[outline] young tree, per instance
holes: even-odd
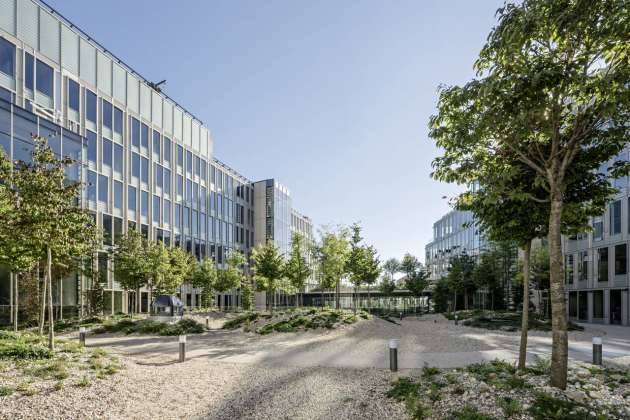
[[[381,282],[379,285],[380,292],[386,297],[390,297],[393,296],[394,292],[396,289],[396,284],[392,277],[390,275],[386,275],[382,277]]]
[[[395,282],[394,276],[400,271],[400,262],[395,258],[391,258],[387,260],[386,260],[383,265],[383,270],[389,276],[389,280],[393,282]]]
[[[247,275],[245,275],[242,280],[241,287],[241,292],[242,304],[243,310],[250,311],[254,306],[254,288],[251,277]]]
[[[126,235],[117,238],[115,245],[110,251],[114,275],[117,281],[124,290],[129,291],[134,291],[136,294],[136,302],[138,302],[140,294],[140,288],[148,284],[151,274],[151,258],[149,257],[148,244],[146,240],[141,233],[135,230],[129,230]],[[133,319],[133,306],[130,315]]]
[[[356,298],[357,290],[372,273],[368,272],[374,269],[374,256],[371,251],[367,246],[360,244],[364,240],[361,236],[361,228],[358,223],[354,223],[351,227],[350,248],[345,269],[349,276],[349,280],[353,286],[353,309],[356,314]]]
[[[308,263],[307,257],[309,250],[304,236],[296,232],[292,236],[290,257],[285,266],[285,275],[292,285],[298,292],[303,291],[306,281],[312,273],[312,270]]]
[[[274,307],[273,301],[278,285],[278,281],[284,276],[284,260],[278,249],[272,241],[268,241],[265,245],[259,245],[252,251],[252,257],[254,268],[255,278],[259,290],[263,290],[271,297],[268,300],[271,313],[273,313]]]
[[[475,259],[464,252],[451,258],[450,263],[450,267],[446,278],[448,282],[449,288],[452,292],[454,297],[453,311],[457,311],[457,297],[458,293],[464,293],[465,297],[465,307],[467,310],[467,290],[474,286],[472,274],[475,266]]]
[[[340,309],[340,288],[343,277],[347,274],[346,269],[346,264],[350,250],[348,239],[348,231],[342,228],[337,231],[327,231],[322,234],[321,244],[319,254],[321,275],[324,279],[325,284],[332,285],[335,289],[335,305],[336,309]]]
[[[566,388],[568,344],[561,241],[561,226],[572,170],[585,174],[596,172],[601,164],[618,155],[625,146],[630,130],[627,121],[630,105],[627,82],[630,78],[630,68],[627,17],[630,13],[630,3],[614,0],[591,1],[565,0],[553,2],[545,0],[526,0],[518,4],[509,3],[498,11],[498,24],[491,32],[476,64],[478,78],[464,86],[443,89],[440,96],[439,114],[432,118],[431,135],[445,151],[445,155],[435,163],[445,169],[439,177],[443,179],[462,180],[461,171],[474,177],[469,168],[482,163],[488,153],[510,152],[536,173],[536,183],[544,188],[549,209],[548,232],[550,255],[550,276],[552,307],[552,353],[551,384],[562,389]],[[620,161],[609,170],[610,177],[628,174],[628,162]],[[588,179],[583,184],[588,190]]]
[[[405,275],[405,286],[414,297],[422,297],[428,285],[429,271],[425,269],[415,256],[414,256],[406,252],[401,262],[401,270]]]
[[[368,301],[370,301],[370,286],[376,282],[380,276],[382,271],[380,266],[381,264],[376,249],[370,245],[362,248],[365,262],[363,266],[364,267],[363,274],[363,278],[362,282],[368,286]]]
[[[189,253],[178,247],[174,247],[172,248],[168,248],[168,265],[165,274],[166,279],[165,281],[164,288],[167,293],[172,294],[184,283],[192,281],[192,276],[195,270],[197,263],[193,256]]]
[[[223,293],[238,288],[241,284],[244,278],[243,268],[246,261],[244,256],[240,251],[234,250],[228,254],[226,261],[226,269],[218,270],[217,275],[217,279],[215,284],[215,288],[217,291]]]
[[[213,258],[205,258],[200,264],[196,266],[192,276],[192,283],[193,287],[198,288],[202,290],[202,300],[206,308],[210,307],[210,303],[214,301],[213,291],[217,280],[217,270]]]

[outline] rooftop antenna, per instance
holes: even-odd
[[[152,82],[148,82],[149,87],[150,87],[159,93],[161,90],[160,85],[164,84],[166,83],[166,79],[163,80],[157,83]]]

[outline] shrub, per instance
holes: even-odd
[[[573,401],[562,400],[551,396],[542,392],[537,392],[535,395],[535,400],[529,409],[529,412],[535,420],[562,420],[585,419],[596,419],[596,417],[590,415],[589,410],[585,410],[583,406]]]
[[[508,418],[512,417],[521,413],[522,409],[521,403],[516,399],[511,398],[507,397],[502,397],[497,400],[497,404],[502,410],[505,416]]]
[[[506,374],[514,375],[516,372],[516,368],[509,363],[501,360],[492,360],[494,361],[478,363],[470,365],[466,368],[469,372],[482,379],[486,381],[490,380],[492,376],[495,376],[499,374]]]
[[[533,374],[538,375],[546,375],[550,374],[551,362],[550,358],[541,357],[537,357],[533,363],[527,369],[527,371]]]
[[[49,349],[38,343],[34,343],[32,339],[30,339],[12,334],[13,335],[3,335],[4,339],[0,337],[0,359],[12,359],[16,360],[35,359],[45,359],[50,358],[52,354]]]
[[[492,420],[492,417],[482,414],[478,411],[475,407],[467,405],[463,409],[451,412],[449,418],[453,420]]]
[[[423,377],[428,378],[430,378],[440,373],[440,369],[435,367],[431,367],[427,365],[424,365],[422,369],[422,373]]]
[[[0,386],[0,397],[3,396],[8,396],[13,394],[15,390],[11,387],[7,386]]]
[[[387,397],[397,399],[395,400],[401,401],[405,400],[408,396],[413,395],[417,395],[421,385],[406,377],[400,378],[392,384],[392,388],[386,393]]]

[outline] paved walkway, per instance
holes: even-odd
[[[427,365],[446,368],[459,367],[478,362],[496,359],[515,360],[518,356],[520,333],[498,332],[454,325],[442,317],[430,315],[420,318],[406,318],[402,321],[394,323],[377,318],[334,331],[275,334],[265,336],[237,331],[213,330],[203,334],[188,337],[187,358],[205,358],[216,361],[239,363],[254,363],[275,366],[287,366],[306,367],[313,366],[363,368],[386,368],[388,364],[387,341],[392,338],[400,339],[399,368],[418,368]],[[131,357],[139,363],[160,365],[172,363],[177,357],[178,347],[177,337],[98,335],[88,337],[88,345],[107,347]],[[608,361],[630,365],[630,327],[585,325],[585,332],[569,332],[569,345],[570,357],[579,360],[590,361],[592,356],[592,337],[602,335],[604,340],[604,358]],[[551,333],[530,331],[528,345],[528,359],[551,355]]]

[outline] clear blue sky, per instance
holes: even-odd
[[[450,209],[443,195],[452,196],[457,188],[430,180],[430,164],[437,151],[427,136],[428,117],[435,111],[437,85],[463,83],[473,76],[472,64],[495,21],[494,14],[503,0],[411,1],[268,0],[262,1],[214,0],[210,1],[122,0],[95,1],[75,0],[48,0],[49,4],[151,81],[167,79],[166,92],[208,125],[214,135],[216,156],[252,180],[275,177],[291,189],[294,207],[313,218],[316,225],[362,223],[366,239],[377,247],[383,259],[409,251],[424,259],[424,245],[431,240],[433,222]]]

